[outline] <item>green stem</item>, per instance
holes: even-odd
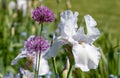
[[[56,66],[55,57],[52,57],[52,61],[54,70],[56,77],[56,78],[60,78],[59,77]]]
[[[43,24],[41,24],[40,36],[42,36]]]
[[[36,56],[36,61],[35,70],[35,74],[34,78],[37,78],[37,53]]]
[[[57,4],[61,3],[60,2],[60,0],[56,0]]]
[[[37,54],[36,57],[36,61],[37,63],[35,69],[36,69],[35,72],[35,78],[38,78],[39,76],[40,63],[41,53],[41,49],[39,53],[38,51],[38,60],[37,58]],[[41,24],[40,34],[40,38],[42,36],[43,24]],[[37,71],[37,67],[38,65],[38,69]]]
[[[39,57],[38,62],[38,69],[37,74],[37,78],[39,77],[39,75],[40,63],[41,53],[40,51],[39,55],[38,59]]]
[[[67,74],[67,78],[69,78],[72,68],[72,65],[70,63],[70,67]]]

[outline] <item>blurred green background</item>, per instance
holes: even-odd
[[[43,34],[48,40],[52,40],[49,37],[49,35],[57,29],[57,26],[59,22],[59,13],[63,11],[69,9],[75,12],[76,11],[80,12],[79,13],[78,24],[79,25],[84,22],[84,18],[83,20],[84,15],[89,14],[96,20],[98,24],[97,26],[100,30],[101,31],[101,35],[100,37],[95,43],[96,46],[100,47],[101,51],[101,58],[98,69],[96,70],[92,70],[89,72],[83,72],[79,69],[73,69],[73,73],[72,74],[73,78],[108,78],[111,74],[115,76],[120,76],[120,31],[120,16],[120,0],[44,0],[41,2],[37,0],[27,0],[27,8],[26,13],[25,15],[21,14],[23,13],[22,10],[18,10],[16,5],[15,10],[11,10],[9,4],[12,0],[4,0],[0,0],[0,76],[6,74],[11,71],[15,73],[19,72],[18,71],[18,68],[22,66],[23,65],[23,61],[24,59],[19,62],[21,64],[14,65],[16,66],[11,66],[10,63],[18,54],[19,53],[21,48],[23,48],[24,42],[30,35],[35,35],[33,34],[39,35],[39,24],[32,20],[31,15],[31,9],[33,9],[38,6],[43,5],[44,5],[50,8],[55,14],[56,18],[55,22],[48,24],[43,24],[45,25],[44,27]],[[58,72],[61,73],[62,69],[63,69],[64,65],[65,54],[61,53],[56,57],[57,63]],[[54,72],[52,75],[52,78],[54,78]],[[16,3],[18,2],[14,0],[13,1],[17,2]],[[53,71],[52,67],[51,70]],[[60,65],[62,64],[63,66]]]

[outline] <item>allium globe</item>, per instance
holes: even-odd
[[[47,49],[51,46],[50,45],[46,39],[45,41],[45,38],[38,36],[30,36],[25,43],[24,47],[27,52],[30,53],[37,52],[41,53],[47,51],[45,50],[49,50]]]
[[[48,8],[44,6],[39,6],[41,7],[38,7],[32,11],[32,18],[36,21],[40,23],[49,22],[47,23],[52,22],[55,20],[54,13]]]

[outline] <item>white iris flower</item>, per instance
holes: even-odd
[[[25,16],[27,11],[27,0],[17,0],[17,6],[18,10],[22,10],[23,12],[23,16]]]
[[[27,10],[27,0],[17,0],[17,5],[14,1],[10,1],[9,6],[11,10],[13,10],[17,7],[18,10],[22,10],[23,14],[23,16],[26,16]]]
[[[16,5],[17,4],[13,1],[10,1],[9,6],[10,9],[13,10],[15,9]]]
[[[44,53],[41,53],[40,64],[38,64],[38,60],[36,63],[36,55],[33,53],[32,55],[28,55],[27,52],[28,51],[23,50],[13,61],[12,59],[11,65],[15,65],[21,58],[29,57],[32,56],[34,58],[33,61],[34,59],[33,63],[33,67],[34,69],[37,63],[37,68],[38,70],[38,65],[40,65],[39,71],[39,75],[46,75],[50,72],[49,67],[47,60],[46,61],[43,57]],[[39,58],[38,56],[37,58]]]
[[[99,37],[100,33],[98,29],[94,27],[97,25],[97,24],[95,20],[89,15],[84,16],[85,22],[86,22],[87,34],[85,34],[84,29],[83,27],[78,28],[77,21],[77,16],[79,15],[78,12],[75,12],[73,15],[73,12],[69,10],[62,12],[61,15],[61,21],[58,26],[60,31],[60,36],[55,39],[54,41],[55,41],[53,45],[45,55],[44,57],[47,58],[53,57],[57,55],[58,51],[58,48],[64,44],[68,44],[72,45],[72,52],[74,57],[75,63],[75,67],[79,68],[83,71],[89,71],[91,69],[96,69],[98,65],[100,57],[100,55],[99,48],[95,47],[93,44],[94,41]]]

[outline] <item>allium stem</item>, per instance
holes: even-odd
[[[54,70],[56,77],[57,78],[59,78],[59,74],[58,74],[56,66],[55,57],[52,57],[52,61]]]
[[[39,77],[39,72],[40,64],[41,52],[41,48],[39,53],[38,51],[39,56],[38,59],[38,69],[37,74],[37,78]],[[42,36],[43,24],[41,24],[40,37]]]
[[[38,62],[38,69],[37,74],[37,78],[39,77],[39,75],[40,63],[41,53],[39,53],[39,55],[38,59],[39,57]]]
[[[42,36],[43,24],[42,22],[41,27],[40,36]]]
[[[36,60],[35,58],[36,62],[35,69],[35,74],[34,78],[37,78],[37,53],[36,56]]]

